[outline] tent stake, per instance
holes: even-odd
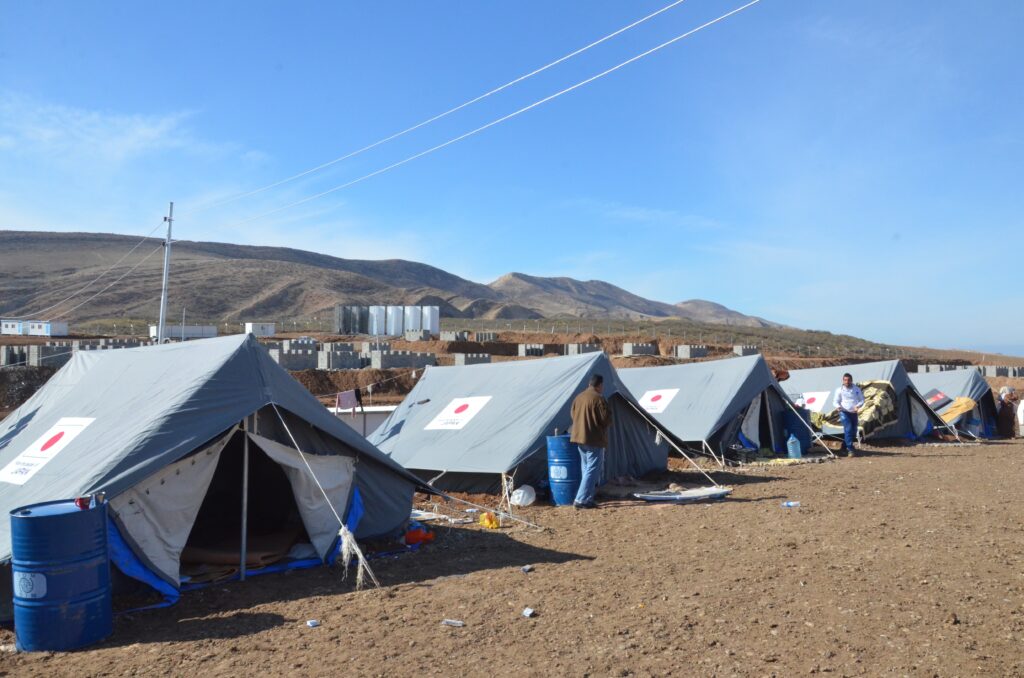
[[[242,481],[242,503],[241,526],[240,549],[240,581],[245,581],[246,576],[247,542],[248,485],[249,457],[249,442],[247,433],[249,428],[248,417],[242,421],[243,435],[243,458]]]

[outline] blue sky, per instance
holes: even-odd
[[[409,257],[485,283],[508,271],[608,280],[639,294],[668,302],[701,297],[784,323],[895,342],[1024,352],[1024,319],[1019,288],[1024,164],[1023,3],[1015,2],[768,0],[608,76],[457,144],[331,195],[257,220],[250,218],[382,168],[534,102],[737,7],[742,1],[693,0],[542,74],[404,137],[308,177],[212,210],[198,206],[282,179],[394,133],[532,70],[668,4],[669,1],[592,2],[153,3],[3,2],[0,23],[0,228],[101,231],[143,235],[158,224],[169,200],[176,200],[180,238],[298,247],[353,258]]]

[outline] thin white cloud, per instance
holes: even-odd
[[[667,227],[688,230],[708,231],[720,229],[723,225],[715,219],[700,215],[687,213],[675,210],[588,198],[579,198],[563,202],[563,207],[593,216],[615,224],[629,224]]]
[[[192,114],[184,111],[155,115],[112,113],[44,102],[17,93],[5,92],[0,95],[0,139],[4,150],[41,161],[64,164],[88,161],[87,167],[93,168],[98,164],[108,168],[120,166],[130,161],[152,153],[172,150],[196,153],[207,153],[218,150],[216,146],[196,139],[185,124]]]

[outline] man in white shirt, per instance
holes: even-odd
[[[847,452],[848,456],[854,456],[856,450],[855,445],[858,429],[858,413],[865,403],[864,395],[861,389],[853,383],[851,374],[847,373],[843,375],[842,386],[836,391],[832,406],[840,411],[840,417],[844,430],[844,444],[842,450]]]

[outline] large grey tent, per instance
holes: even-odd
[[[769,449],[777,453],[786,450],[786,414],[792,407],[761,355],[674,365],[623,369],[619,371],[620,377],[646,411],[667,427],[673,436],[688,447],[711,455],[723,462],[727,458],[736,458],[735,450],[742,448]]]
[[[974,368],[924,373],[913,373],[909,375],[914,385],[932,407],[946,423],[953,426],[959,431],[975,437],[991,437],[995,435],[997,410],[994,396],[990,386],[984,377]]]
[[[556,430],[566,432],[571,424],[570,409],[573,398],[585,388],[592,373],[604,377],[604,394],[611,406],[614,423],[610,431],[605,464],[605,477],[636,476],[666,468],[668,444],[658,439],[659,426],[645,416],[633,396],[622,384],[606,355],[600,352],[576,356],[464,366],[428,368],[402,404],[367,438],[384,452],[440,489],[479,492],[499,492],[502,474],[510,475],[516,484],[544,485],[546,478],[546,437]]]
[[[945,423],[928,406],[922,396],[914,386],[906,370],[898,360],[892,360],[840,366],[834,366],[790,371],[789,379],[781,383],[782,388],[794,401],[802,399],[806,407],[817,415],[827,416],[834,411],[833,398],[841,384],[844,373],[850,373],[855,383],[863,385],[868,382],[881,383],[890,385],[893,410],[886,416],[882,425],[867,432],[865,417],[861,417],[860,424],[865,433],[864,439],[901,437],[915,439],[927,435],[937,428],[945,428]],[[842,427],[836,422],[824,422],[816,415],[815,420],[821,422],[821,433],[833,436],[842,436]]]
[[[11,555],[8,511],[24,505],[105,492],[108,502],[115,564],[127,573],[173,595],[184,581],[180,569],[182,552],[240,543],[242,482],[248,481],[247,535],[254,552],[261,537],[290,530],[320,562],[332,560],[339,546],[339,516],[357,538],[386,535],[402,529],[409,517],[413,493],[422,483],[329,413],[306,389],[276,364],[251,335],[236,336],[134,349],[80,352],[28,401],[0,423],[0,525],[0,565],[9,566]],[[10,571],[0,566],[0,575],[9,586]]]

